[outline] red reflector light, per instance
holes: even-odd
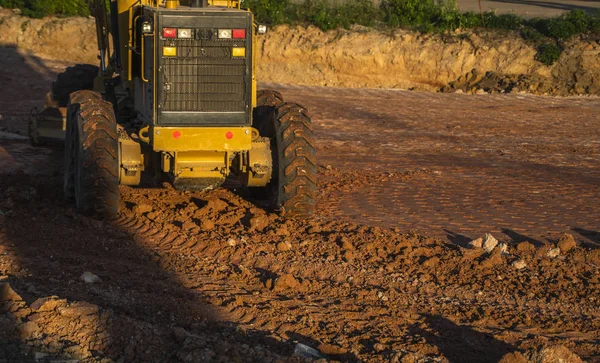
[[[173,134],[173,138],[177,139],[181,137],[181,135],[180,131],[174,131]]]
[[[163,28],[163,37],[166,38],[177,38],[177,29],[175,28]]]
[[[244,29],[234,29],[232,32],[232,38],[235,39],[245,39],[246,37],[246,30]]]
[[[228,139],[232,139],[234,135],[231,131],[230,131],[226,133],[225,137]]]

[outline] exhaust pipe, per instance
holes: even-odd
[[[191,7],[208,7],[208,0],[191,0]]]

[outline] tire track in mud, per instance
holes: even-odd
[[[226,201],[225,209],[204,214],[204,219],[217,221],[224,216],[237,216],[227,222],[235,231],[222,230],[217,222],[213,232],[187,232],[155,224],[144,215],[124,214],[115,224],[126,228],[136,242],[154,252],[161,268],[179,273],[186,285],[206,297],[211,304],[222,307],[229,319],[245,329],[260,329],[269,332],[275,340],[311,339],[328,345],[330,349],[370,360],[390,359],[374,348],[374,344],[381,344],[386,352],[397,352],[420,344],[408,332],[410,325],[429,327],[428,316],[454,316],[458,324],[470,324],[484,335],[523,343],[531,333],[554,341],[585,342],[596,337],[597,325],[588,319],[599,312],[593,305],[582,309],[582,302],[577,299],[565,299],[557,304],[547,303],[541,294],[550,302],[558,290],[530,292],[523,279],[545,284],[536,277],[525,277],[510,268],[509,262],[516,257],[479,255],[472,261],[468,251],[461,251],[434,240],[381,230],[376,227],[350,226],[344,223],[323,221],[303,222],[285,222],[274,216],[268,216],[273,222],[264,232],[253,231],[241,221],[244,217],[262,215],[254,206],[228,191],[221,190],[192,198],[205,199],[206,207],[214,200]],[[422,249],[410,263],[412,272],[394,272],[394,260],[408,257],[399,252],[391,262],[388,249],[393,250],[394,243],[386,243],[386,237],[412,251]],[[317,230],[331,224],[328,240],[314,241],[304,250],[297,234],[282,232],[278,230]],[[464,279],[432,274],[430,260],[444,268],[457,263],[467,264]],[[358,244],[349,263],[346,252],[339,247],[344,239],[369,240],[368,235],[379,233],[376,246]],[[362,337],[352,338],[350,332],[369,332],[371,338],[378,342],[367,346],[361,345]],[[176,200],[176,204],[185,209],[185,196],[172,190],[161,197]],[[556,334],[557,319],[568,323],[558,328],[572,331],[574,327],[592,333]],[[292,241],[293,251],[277,251],[277,244],[285,240]],[[289,273],[294,277],[279,289],[276,277],[288,279]],[[126,201],[133,204],[149,199],[156,203],[158,198],[144,198]],[[159,202],[152,209],[162,211],[170,209]],[[321,259],[312,260],[308,256],[321,254]],[[308,257],[308,261],[300,261],[298,254]],[[312,233],[309,238],[319,239],[319,233]],[[593,270],[598,268],[590,263],[587,268]],[[478,276],[470,271],[475,266]],[[586,296],[593,296],[593,291],[587,291]],[[236,248],[243,248],[243,253],[236,252]],[[300,263],[311,267],[298,268]],[[376,251],[371,257],[370,248]]]

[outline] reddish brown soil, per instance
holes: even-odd
[[[23,141],[0,139],[0,277],[0,359],[21,361],[40,353],[92,362],[239,361],[291,361],[295,343],[304,343],[339,361],[454,362],[497,362],[508,353],[503,362],[531,359],[538,348],[561,345],[589,361],[600,361],[600,251],[597,247],[599,206],[598,127],[600,103],[597,98],[562,99],[526,96],[473,96],[387,91],[278,87],[290,99],[307,105],[313,112],[320,158],[318,213],[312,222],[287,221],[254,205],[242,190],[224,189],[201,193],[177,192],[167,185],[145,189],[121,187],[121,215],[115,220],[102,222],[79,216],[61,196],[61,149],[30,147]],[[0,130],[24,133],[23,107],[42,102],[47,79],[25,61],[0,68],[3,85]],[[466,242],[489,232],[509,244],[507,252],[466,248]],[[573,233],[575,240],[562,239],[557,257],[547,256],[564,232]],[[97,275],[103,281],[88,285],[79,279],[85,271]],[[61,64],[47,70],[48,79]]]

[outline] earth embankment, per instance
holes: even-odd
[[[563,95],[600,94],[600,43],[594,39],[577,39],[566,42],[563,54],[554,66],[546,66],[535,60],[536,49],[514,33],[470,32],[458,32],[450,35],[424,34],[400,30],[384,31],[362,28],[324,32],[314,27],[280,26],[273,29],[265,36],[258,37],[258,81],[266,82],[322,86],[413,89],[430,91],[499,92],[522,91],[541,94]],[[39,56],[76,62],[97,63],[96,39],[93,19],[81,18],[58,18],[31,19],[22,17],[9,10],[1,10],[0,15],[0,46],[17,47],[20,52],[31,52]]]

